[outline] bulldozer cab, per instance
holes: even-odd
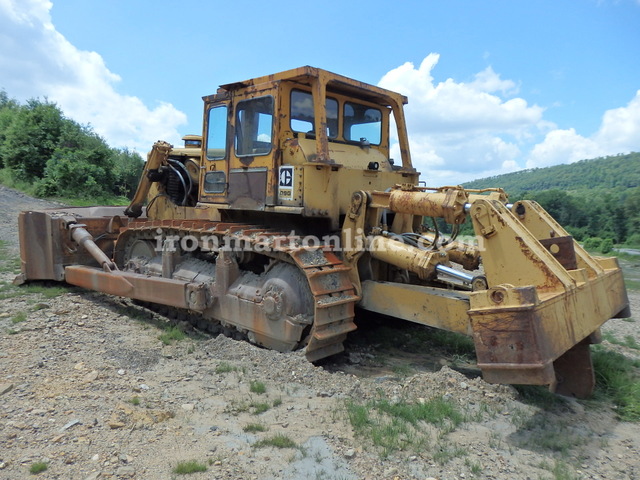
[[[402,107],[408,100],[402,95],[312,67],[303,67],[297,69],[251,80],[221,86],[217,93],[203,98],[205,105],[199,201],[231,211],[265,211],[323,218],[337,228],[349,207],[353,190],[384,189],[398,183],[416,184],[418,175],[411,165]],[[390,126],[392,115],[398,128],[397,137],[403,157],[397,162],[390,158]]]

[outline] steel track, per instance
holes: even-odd
[[[122,228],[116,244],[116,253],[120,252],[120,258],[124,257],[126,247],[132,240],[139,239],[151,240],[156,238],[160,233],[164,236],[171,235],[181,239],[188,235],[197,240],[199,249],[211,245],[212,235],[218,239],[218,245],[241,246],[240,256],[247,254],[266,256],[277,261],[285,262],[295,265],[304,274],[313,298],[313,322],[307,335],[299,340],[298,347],[303,347],[308,360],[313,362],[343,351],[343,343],[348,333],[357,328],[353,321],[355,304],[360,300],[349,278],[349,269],[328,246],[305,246],[299,237],[254,225],[193,220],[158,220],[154,221],[135,221]],[[220,327],[211,322],[207,330],[217,331]],[[234,325],[242,331],[246,330],[246,325],[238,323]],[[229,324],[229,318],[223,324]],[[199,320],[199,327],[203,326]]]

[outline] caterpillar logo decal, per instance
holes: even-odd
[[[279,170],[279,182],[278,197],[283,200],[289,200],[293,199],[293,184],[294,166],[281,166]]]

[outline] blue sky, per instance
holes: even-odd
[[[89,124],[113,146],[127,146],[143,153],[159,138],[178,144],[183,133],[201,133],[202,96],[215,92],[217,85],[311,64],[408,95],[407,117],[413,160],[429,185],[450,184],[515,170],[570,162],[605,155],[640,150],[640,0],[490,1],[393,1],[254,2],[110,0],[0,0],[0,88],[19,100],[45,96],[59,104],[70,118]]]

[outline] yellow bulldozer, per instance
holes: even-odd
[[[19,218],[22,272],[16,281],[52,280],[178,309],[207,331],[232,331],[256,344],[283,352],[302,349],[311,362],[342,352],[346,335],[355,330],[354,309],[373,312],[473,337],[478,366],[487,382],[544,385],[561,394],[585,397],[593,391],[594,381],[589,344],[599,341],[600,326],[609,319],[630,316],[622,274],[616,259],[592,257],[538,204],[529,200],[510,203],[503,189],[468,190],[459,186],[423,187],[412,164],[403,108],[408,99],[397,93],[309,66],[219,87],[215,94],[204,97],[203,136],[185,136],[185,149],[160,141],[153,144],[132,203],[127,207],[86,207],[22,212]],[[400,161],[390,159],[391,126],[397,127]],[[462,242],[456,237],[465,221],[472,222],[474,242]]]

